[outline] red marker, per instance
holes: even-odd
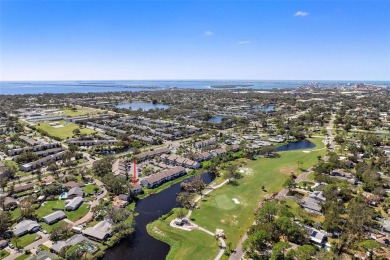
[[[134,165],[133,166],[134,170],[133,183],[136,184],[137,182],[137,173],[136,162],[134,159]]]

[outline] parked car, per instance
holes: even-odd
[[[13,249],[15,248],[13,244],[10,243],[9,246],[12,250]]]

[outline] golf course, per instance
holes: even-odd
[[[231,245],[232,249],[236,247],[242,237],[253,223],[255,218],[254,212],[264,198],[278,192],[283,188],[283,184],[291,173],[298,175],[304,170],[309,168],[315,164],[318,156],[324,156],[326,152],[321,138],[311,138],[310,141],[314,143],[316,147],[309,149],[280,152],[278,158],[259,158],[255,160],[246,160],[240,159],[239,164],[244,165],[241,169],[242,174],[242,178],[238,179],[236,184],[226,184],[207,195],[198,203],[199,209],[194,210],[191,216],[191,220],[196,224],[214,233],[218,229],[223,229],[226,237],[226,243]],[[196,253],[197,259],[214,259],[219,250],[217,240],[211,236],[206,234],[199,234],[200,231],[184,231],[167,226],[174,216],[163,220],[158,220],[149,225],[148,230],[154,237],[170,244],[171,250],[166,259],[194,259],[194,248],[196,248]],[[303,162],[299,166],[298,170],[298,162]],[[229,256],[223,256],[226,260]]]

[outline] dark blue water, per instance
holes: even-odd
[[[133,110],[137,110],[142,109],[143,111],[147,111],[155,109],[166,109],[170,107],[168,105],[160,104],[156,104],[144,102],[128,102],[126,103],[121,103],[115,106],[118,108],[127,108]]]
[[[176,194],[180,192],[180,183],[177,183],[157,194],[152,195],[138,202],[135,209],[138,214],[135,218],[136,225],[134,235],[132,238],[122,240],[119,244],[107,250],[104,259],[109,260],[120,260],[127,259],[138,260],[151,259],[155,260],[164,259],[169,252],[170,246],[167,244],[156,239],[149,235],[146,229],[146,225],[156,220],[163,215],[171,211],[171,209],[177,207],[176,198]],[[207,184],[211,183],[214,179],[213,175],[206,173],[202,175],[203,181]]]
[[[277,152],[286,151],[296,150],[313,148],[317,146],[316,145],[309,141],[305,139],[303,140],[298,141],[294,142],[291,142],[285,145],[277,147],[275,149]]]
[[[291,81],[285,80],[272,80],[268,81],[262,80],[256,80],[252,81],[248,80],[244,80],[240,81],[236,80],[201,80],[197,81],[185,80],[156,81],[154,80],[128,80],[126,81],[46,81],[18,82],[0,82],[0,94],[29,94],[52,93],[76,93],[99,92],[128,91],[138,91],[166,89],[172,88],[191,89],[211,89],[210,86],[217,85],[235,85],[244,84],[253,86],[247,87],[244,89],[255,89],[292,88],[302,86],[302,85],[312,83],[312,81],[298,80]],[[359,82],[351,81],[316,81],[321,84],[344,86],[348,83],[354,84],[357,83],[365,83],[390,87],[390,82],[388,81]]]
[[[219,123],[221,122],[224,117],[225,119],[225,116],[219,115],[209,118],[208,122]]]

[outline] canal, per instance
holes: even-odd
[[[162,191],[139,201],[136,206],[135,210],[138,215],[135,218],[136,227],[133,236],[127,239],[123,239],[120,243],[107,250],[104,259],[109,260],[115,260],[130,259],[134,260],[149,259],[157,260],[164,259],[168,253],[170,249],[169,245],[156,239],[149,235],[146,229],[146,225],[156,220],[163,215],[169,213],[171,209],[177,207],[176,198],[176,194],[180,192],[180,183],[177,183]],[[209,184],[214,180],[214,176],[208,173],[204,173],[202,176],[204,183]]]

